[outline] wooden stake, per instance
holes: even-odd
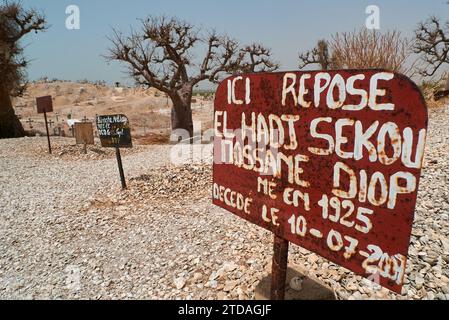
[[[120,177],[121,181],[122,189],[126,189],[126,184],[123,167],[122,164],[121,156],[119,147],[116,147],[116,155],[118,166]]]
[[[49,154],[52,154],[50,139],[49,130],[48,125],[46,112],[44,112],[44,116],[46,129],[48,145]]]
[[[275,235],[274,238],[273,252],[272,267],[271,292],[271,300],[285,300],[285,292],[287,271],[288,255],[289,242],[286,240]]]

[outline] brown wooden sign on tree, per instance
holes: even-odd
[[[286,262],[288,241],[314,252],[397,293],[401,292],[406,270],[406,263],[423,158],[428,119],[426,104],[417,86],[405,76],[382,70],[324,71],[251,74],[231,77],[220,84],[216,93],[213,180],[213,203],[274,233],[277,245],[274,268],[282,267]]]

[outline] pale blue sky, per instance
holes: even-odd
[[[34,80],[43,76],[71,80],[83,79],[128,82],[122,66],[117,63],[107,64],[101,55],[106,53],[108,45],[107,35],[111,33],[112,27],[127,31],[131,25],[138,25],[137,18],[143,18],[149,15],[173,15],[205,28],[214,28],[219,32],[227,33],[243,43],[261,42],[272,49],[275,59],[280,62],[282,70],[297,69],[297,57],[299,52],[313,47],[318,39],[325,38],[338,31],[350,31],[364,26],[366,17],[365,8],[369,5],[379,5],[381,12],[381,30],[394,29],[400,30],[407,36],[411,36],[417,24],[432,14],[449,19],[449,7],[444,0],[341,0],[337,1],[325,0],[280,0],[276,1],[260,0],[229,0],[223,1],[201,0],[70,0],[23,0],[24,5],[34,7],[46,13],[51,28],[45,33],[26,37],[26,57],[33,59],[32,63],[28,70],[29,79]],[[65,25],[66,16],[65,11],[68,5],[78,5],[81,12],[81,30],[66,30]]]

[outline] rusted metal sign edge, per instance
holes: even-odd
[[[404,278],[428,122],[426,103],[418,87],[405,76],[384,70],[343,70],[247,74],[230,77],[221,83],[216,92],[214,120],[215,131],[213,177],[213,203],[292,242],[400,294]],[[260,151],[260,143],[265,148],[265,152]],[[274,153],[267,155],[273,146]]]

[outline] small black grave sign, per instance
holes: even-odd
[[[96,120],[98,132],[100,139],[102,147],[109,147],[132,148],[132,143],[131,130],[128,118],[122,114],[118,114],[116,115],[107,115],[97,116]]]

